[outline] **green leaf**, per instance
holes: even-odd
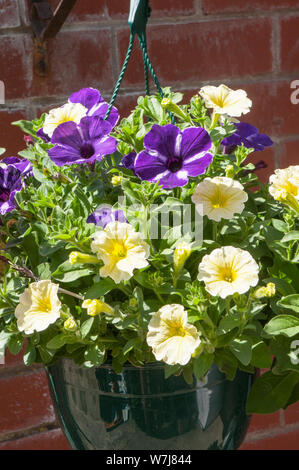
[[[25,366],[29,366],[35,361],[36,357],[36,350],[34,346],[29,342],[27,345],[23,358]]]
[[[274,375],[270,370],[261,376],[254,382],[249,395],[246,408],[247,414],[258,413],[263,414],[272,413],[284,407],[291,395],[293,389],[299,379],[299,373],[295,372],[291,372],[285,375]]]
[[[53,278],[62,282],[67,283],[73,282],[83,277],[89,276],[89,275],[94,273],[94,270],[89,267],[82,267],[85,265],[79,264],[73,265],[67,261],[63,262],[52,275]]]
[[[287,233],[281,240],[282,243],[292,241],[299,240],[299,231],[292,231],[288,233]]]
[[[165,364],[164,374],[165,378],[166,379],[180,371],[180,370],[182,366],[179,364],[171,365]]]
[[[283,408],[285,409],[289,406],[298,402],[299,400],[299,377],[297,383],[293,389],[293,390],[286,404],[285,404]]]
[[[102,365],[105,359],[105,350],[103,350],[99,347],[100,346],[96,344],[88,347],[88,349],[84,352],[84,356],[85,360],[91,362],[93,366],[97,366]]]
[[[90,317],[82,324],[80,329],[82,337],[83,338],[85,338],[89,333],[90,332],[94,322],[95,318],[96,317]]]
[[[229,346],[231,351],[240,362],[245,365],[248,365],[250,362],[252,354],[252,341],[250,337],[243,336],[240,338],[236,338],[231,342]]]
[[[103,279],[99,282],[95,283],[92,287],[88,289],[84,297],[86,299],[96,299],[107,294],[109,292],[117,287],[113,280],[109,278],[104,278],[106,279]]]
[[[55,354],[55,352],[54,350],[50,351],[44,346],[42,345],[38,345],[37,348],[38,351],[44,364],[47,364],[51,362]]]
[[[214,356],[215,355],[204,352],[202,352],[194,361],[194,367],[193,371],[196,378],[200,380],[202,380],[210,369],[214,361]]]
[[[215,345],[217,348],[221,348],[229,344],[235,337],[238,333],[238,328],[235,328],[228,332],[229,333],[223,334],[218,336],[215,341]]]
[[[270,368],[272,364],[272,358],[269,349],[266,344],[262,341],[259,341],[253,345],[252,352],[252,356],[250,362],[253,366],[260,368]]]
[[[133,338],[129,340],[128,340],[123,349],[123,354],[125,355],[129,353],[129,352],[135,348],[140,349],[141,345],[140,340],[140,338],[136,337],[137,338]]]
[[[233,380],[235,376],[236,372],[238,368],[238,362],[236,358],[229,350],[223,348],[221,349],[216,349],[215,354],[215,362],[221,371],[225,373],[228,379],[229,380]]]
[[[278,315],[272,319],[265,325],[264,330],[266,333],[272,336],[278,335],[282,335],[290,337],[294,336],[299,333],[299,318],[289,315]]]
[[[272,338],[270,344],[271,352],[275,358],[275,371],[278,373],[282,373],[291,370],[299,372],[299,339],[290,338],[283,336],[277,336]]]
[[[0,358],[5,356],[5,351],[8,344],[13,333],[9,332],[0,331]]]
[[[294,294],[284,297],[277,302],[277,305],[284,308],[290,309],[296,312],[297,313],[299,313],[299,294]]]
[[[8,344],[9,352],[10,350],[11,354],[16,355],[20,352],[23,346],[24,342],[24,337],[20,335],[15,335],[11,337]]]
[[[67,341],[67,335],[62,333],[53,337],[46,345],[48,349],[52,349],[54,350],[59,349],[65,345]]]
[[[23,132],[32,136],[32,137],[36,137],[36,133],[34,127],[34,125],[32,121],[22,120],[18,120],[20,121],[15,121],[11,123],[11,124],[20,128]]]

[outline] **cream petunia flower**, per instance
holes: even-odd
[[[52,137],[54,131],[61,123],[72,121],[79,124],[82,118],[86,116],[87,112],[88,111],[86,107],[79,103],[68,103],[63,106],[58,108],[52,109],[46,116],[43,128],[44,133],[51,137]]]
[[[219,87],[211,86],[206,86],[202,87],[199,93],[204,100],[205,104],[207,108],[212,108],[216,114],[220,115],[225,114],[232,117],[238,117],[249,112],[252,105],[252,101],[247,97],[247,93],[243,89],[233,90],[231,89],[222,83]]]
[[[272,195],[274,199],[279,200],[281,195],[281,191],[285,191],[294,197],[299,201],[299,164],[294,166],[289,166],[288,168],[275,170],[274,174],[270,176],[269,183],[270,181],[269,191],[271,195]]]
[[[148,345],[152,348],[153,354],[158,361],[163,361],[170,365],[178,364],[185,365],[190,361],[192,355],[201,342],[199,336],[197,329],[192,325],[188,324],[188,318],[187,313],[182,305],[175,304],[165,305],[156,312],[151,319],[148,326],[147,341]]]
[[[248,196],[242,184],[228,177],[217,177],[211,178],[207,177],[200,183],[196,187],[193,195],[192,200],[196,206],[200,205],[203,210],[203,215],[206,215],[210,219],[218,222],[222,219],[231,219],[235,213],[242,213],[244,207],[244,203],[248,200]]]
[[[18,329],[26,334],[32,334],[36,331],[39,332],[47,329],[49,325],[54,323],[60,317],[61,303],[58,297],[58,292],[59,286],[53,283],[49,280],[44,280],[32,283],[31,283],[21,296],[20,295],[19,303],[15,310],[15,315],[17,319],[17,323]]]
[[[198,280],[204,281],[207,292],[214,296],[219,296],[223,298],[236,293],[242,294],[248,291],[251,286],[256,286],[259,280],[258,276],[259,270],[258,265],[249,252],[243,250],[232,246],[227,246],[213,250],[210,255],[205,255],[199,265],[199,269]]]
[[[104,230],[96,232],[91,246],[92,251],[104,262],[104,266],[100,270],[100,276],[105,277],[110,276],[116,284],[129,279],[133,276],[134,268],[141,269],[148,265],[147,257],[149,256],[149,245],[142,240],[142,233],[136,232],[130,224],[115,221],[107,224]]]

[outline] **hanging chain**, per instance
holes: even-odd
[[[133,23],[129,22],[131,31],[130,34],[129,44],[125,59],[119,76],[115,87],[106,113],[105,118],[107,120],[110,114],[117,95],[131,56],[134,43],[135,35],[137,34],[143,57],[144,68],[145,86],[146,95],[150,95],[149,80],[149,71],[151,75],[158,91],[162,99],[165,97],[148,55],[147,49],[146,32],[146,24],[150,14],[150,8],[148,4],[148,0],[131,0],[131,7],[130,16],[132,9],[132,2],[134,5],[134,12]],[[175,122],[173,114],[168,111],[172,123]],[[136,4],[140,9],[136,8]]]

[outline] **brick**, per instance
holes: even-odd
[[[265,430],[275,428],[280,426],[280,412],[278,412],[271,414],[267,415],[263,415],[255,414],[252,418],[249,429],[247,435],[247,436],[251,433],[257,431]]]
[[[69,445],[65,437],[60,429],[54,429],[49,431],[40,433],[25,437],[0,443],[0,450],[71,450]]]
[[[17,0],[0,0],[0,28],[18,27],[20,24],[20,20],[19,9],[18,5]]]
[[[3,434],[18,431],[32,427],[39,426],[46,423],[51,423],[55,421],[55,416],[51,399],[49,393],[46,375],[44,371],[39,371],[33,373],[0,379],[0,398],[1,408],[0,431]]]
[[[77,1],[70,13],[66,21],[66,23],[76,22],[81,21],[86,21],[91,22],[100,21],[107,18],[106,12],[107,6],[107,0],[101,0],[100,2],[98,1],[93,2],[89,1]],[[48,0],[48,2],[51,6],[54,12],[59,3],[59,0]]]
[[[4,368],[6,368],[18,366],[25,364],[24,363],[23,357],[26,346],[24,346],[18,355],[13,355],[7,350],[5,357],[5,361]],[[1,372],[1,367],[0,369],[0,374]]]
[[[10,99],[23,98],[30,94],[31,78],[32,67],[31,66],[30,55],[32,51],[32,40],[29,35],[21,34],[13,36],[0,36],[0,79],[4,82],[5,88],[5,94],[6,100]]]
[[[48,42],[49,74],[45,77],[39,77],[35,75],[31,93],[34,96],[69,95],[73,92],[81,88],[90,86],[104,90],[112,90],[114,83],[112,71],[111,48],[111,36],[110,29],[105,28],[101,30],[75,31],[68,31],[60,32],[55,39]]]
[[[298,402],[288,407],[284,412],[285,421],[286,425],[291,424],[299,423],[299,400]]]
[[[281,153],[279,159],[279,168],[285,168],[291,165],[298,165],[298,155],[299,137],[298,140],[290,141],[285,142],[280,145],[281,149]]]
[[[271,72],[272,68],[271,39],[271,22],[265,18],[258,19],[239,19],[221,20],[221,22],[201,22],[185,24],[166,25],[152,26],[148,28],[148,41],[149,55],[157,75],[163,86],[176,83],[183,83],[190,84],[199,80],[216,79],[223,77],[240,77]],[[143,64],[139,50],[135,49],[124,78],[123,86],[140,86],[143,82]],[[119,70],[125,57],[128,44],[128,29],[122,29],[117,32],[121,60],[119,64]],[[260,44],[264,44],[262,50]]]
[[[168,17],[186,16],[191,15],[195,13],[194,4],[194,0],[183,0],[185,1],[177,0],[151,0],[150,5],[152,9],[150,18],[169,16]],[[129,12],[129,8],[130,0],[122,0],[122,3],[118,0],[106,0],[107,7],[108,13],[111,18],[128,18]]]
[[[237,12],[247,12],[259,10],[269,11],[270,10],[277,10],[287,8],[299,9],[298,0],[224,0],[202,0],[202,7],[205,14]]]
[[[22,150],[26,147],[24,140],[24,135],[22,131],[18,128],[11,125],[11,121],[12,122],[23,119],[27,119],[27,115],[25,109],[15,110],[1,110],[0,106],[0,147],[6,148],[6,152],[3,157],[13,156],[17,156],[17,153]]]
[[[293,72],[299,70],[299,43],[298,39],[299,21],[299,16],[294,17],[290,17],[282,18],[281,23],[281,71]]]
[[[251,441],[247,440],[244,443],[240,448],[240,450],[299,450],[299,429],[296,430],[273,436],[264,437],[260,439]]]
[[[276,81],[269,81],[252,83],[246,82],[236,84],[230,87],[234,89],[243,88],[253,103],[250,113],[242,117],[242,120],[250,123],[258,127],[260,132],[268,134],[272,138],[288,135],[294,135],[298,134],[298,119],[299,105],[292,104],[290,96],[293,91],[290,87],[291,80],[280,80]]]

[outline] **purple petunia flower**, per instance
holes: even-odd
[[[116,221],[123,222],[127,223],[128,222],[122,210],[115,210],[117,211],[112,210],[110,205],[109,206],[104,205],[94,211],[87,219],[87,223],[93,223],[98,226],[105,228],[108,223]]]
[[[113,127],[109,122],[104,120],[98,116],[91,116],[82,118],[79,125],[71,121],[59,125],[55,130],[52,136],[51,142],[56,145],[48,151],[51,160],[58,166],[87,163],[92,163],[96,160],[101,160],[106,155],[113,154],[116,150],[116,139],[108,135]]]
[[[28,160],[22,159],[15,157],[9,157],[4,159],[0,163],[0,214],[3,215],[7,213],[12,211],[15,207],[15,193],[23,188],[23,184],[22,177],[27,174],[32,168],[30,163]]]
[[[51,142],[51,141],[50,137],[46,134],[45,133],[43,130],[43,128],[40,128],[36,133],[37,137],[41,138],[43,140],[47,143]]]
[[[209,135],[202,127],[192,127],[182,130],[172,124],[161,126],[154,124],[150,131],[145,135],[144,142],[145,150],[140,152],[137,156],[135,162],[135,173],[143,180],[154,182],[159,181],[163,188],[167,189],[187,185],[189,177],[195,177],[204,173],[206,169],[212,161],[212,155],[206,152],[210,149],[212,142]]]
[[[222,144],[227,147],[235,146],[239,146],[243,143],[246,148],[254,148],[255,151],[261,151],[265,149],[265,147],[272,146],[274,142],[268,136],[263,134],[259,134],[258,129],[247,123],[242,122],[238,123],[234,123],[237,129],[235,133],[229,137],[222,140]]]
[[[99,91],[93,88],[84,88],[74,93],[68,98],[71,103],[80,103],[88,109],[87,116],[99,116],[104,118],[108,109],[108,103],[105,102]],[[113,128],[119,120],[119,114],[116,108],[112,107],[110,114],[107,120],[111,123]]]
[[[136,152],[131,152],[123,157],[121,161],[122,165],[127,169],[132,170],[134,173],[134,167],[136,156],[137,155]]]

